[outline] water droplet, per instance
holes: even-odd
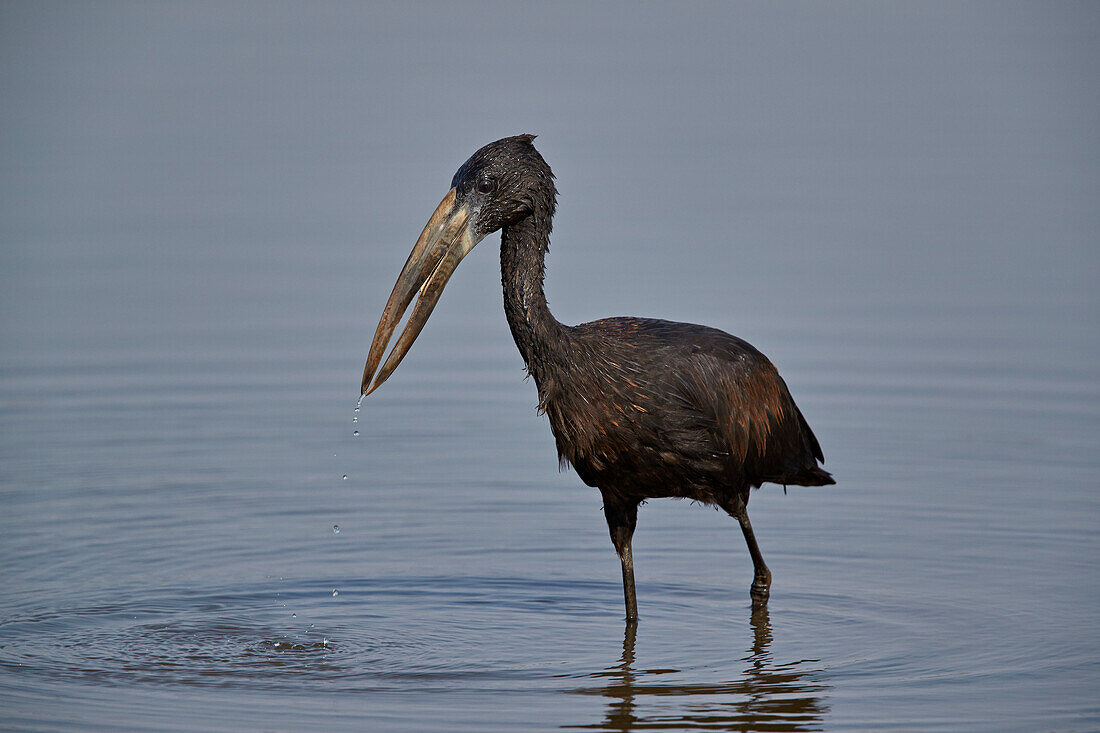
[[[358,423],[358,416],[355,416],[353,419],[353,423]]]
[[[311,623],[309,627],[311,629],[315,627],[315,624],[313,623]]]
[[[339,595],[339,593],[338,589],[333,589],[332,594],[333,597],[335,597]]]
[[[276,648],[280,647],[281,643],[282,642],[275,642],[274,645],[275,649]]]
[[[356,430],[352,433],[354,437],[358,437],[360,433],[358,432],[360,431]]]
[[[347,474],[345,474],[342,476],[342,480],[347,480],[348,478]]]
[[[333,527],[333,532],[334,534],[338,534],[340,533],[340,529],[339,525],[334,524]]]
[[[327,637],[323,637],[323,646],[327,648]]]
[[[296,613],[292,613],[292,618],[297,618]]]

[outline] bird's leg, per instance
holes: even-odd
[[[638,616],[631,545],[631,541],[636,525],[638,503],[621,502],[604,494],[604,511],[612,541],[621,561],[627,622],[634,623]]]
[[[771,573],[764,561],[754,535],[753,531],[747,512],[745,497],[739,497],[724,508],[727,512],[738,520],[747,544],[754,567],[754,579],[749,593],[755,606],[766,604],[770,595]]]

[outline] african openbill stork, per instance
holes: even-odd
[[[824,458],[818,442],[773,364],[749,343],[714,328],[652,319],[617,317],[571,326],[560,324],[550,312],[543,289],[544,265],[557,200],[553,172],[533,145],[533,134],[500,139],[481,148],[457,170],[450,188],[421,233],[384,308],[363,373],[362,396],[374,391],[391,375],[421,331],[458,263],[484,237],[500,229],[504,308],[512,335],[538,390],[539,409],[548,416],[561,462],[571,464],[585,483],[601,490],[610,537],[621,560],[627,620],[637,619],[631,543],[640,502],[657,497],[687,498],[719,507],[739,521],[755,568],[750,595],[756,605],[766,603],[772,578],[756,542],[746,509],[750,491],[765,482],[813,486],[836,483],[816,462]],[[378,366],[392,334],[418,291],[420,296],[399,339],[379,371]]]

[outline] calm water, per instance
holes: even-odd
[[[789,6],[471,6],[23,5],[0,10],[0,517],[0,728],[39,730],[738,730],[1088,731],[1100,729],[1100,242],[1100,103],[1095,93],[1100,15],[1095,5]],[[821,441],[836,488],[767,487],[753,495],[750,514],[775,579],[769,613],[750,614],[751,563],[734,521],[708,508],[665,500],[644,506],[634,544],[642,619],[635,633],[623,626],[620,576],[596,492],[557,468],[552,439],[502,316],[494,236],[464,262],[423,336],[397,374],[353,417],[362,363],[380,310],[408,250],[459,163],[483,142],[534,131],[562,189],[546,286],[556,315],[566,323],[625,313],[704,322],[746,337],[775,360]]]

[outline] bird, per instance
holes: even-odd
[[[651,498],[682,498],[717,507],[738,521],[755,569],[749,595],[755,609],[768,603],[772,577],[755,538],[747,510],[750,491],[766,483],[822,487],[836,482],[818,463],[825,461],[818,441],[772,362],[748,342],[712,327],[647,318],[615,317],[569,326],[558,322],[550,311],[544,289],[545,262],[557,203],[555,176],[533,143],[535,135],[525,134],[501,139],[483,146],[458,168],[446,193],[417,240],[384,307],[364,367],[360,400],[379,388],[397,368],[426,323],[458,263],[485,237],[499,230],[504,312],[514,341],[537,388],[539,412],[548,416],[561,466],[572,466],[583,483],[600,490],[609,534],[621,564],[627,623],[636,623],[638,612],[631,544],[640,505]],[[417,301],[384,364],[382,355],[415,296]]]

